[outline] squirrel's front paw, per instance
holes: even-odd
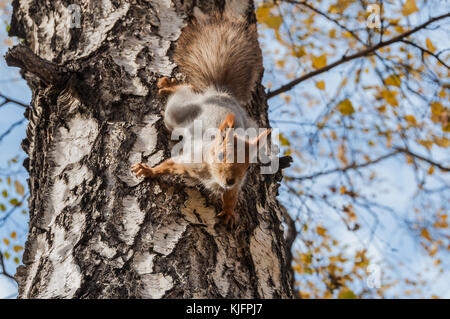
[[[136,177],[142,177],[140,176],[148,177],[152,177],[153,175],[153,170],[147,165],[143,163],[137,163],[139,164],[135,164],[132,168],[132,172],[136,174]]]
[[[225,224],[231,227],[234,227],[236,221],[236,217],[233,211],[223,211],[217,214],[218,217],[222,217],[223,215]]]
[[[162,77],[164,78],[160,78],[157,83],[157,87],[159,88],[158,93],[158,94],[163,95],[172,94],[176,91],[178,84],[177,80],[174,78],[170,79],[167,77]]]

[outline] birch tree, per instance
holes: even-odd
[[[205,12],[228,9],[241,11],[251,24],[256,22],[252,2],[208,0],[202,1],[157,0],[153,1],[100,0],[96,1],[78,0],[69,5],[63,0],[17,1],[13,1],[13,12],[9,34],[23,39],[23,44],[12,48],[6,56],[7,64],[21,68],[34,96],[25,114],[28,121],[27,136],[22,145],[28,156],[23,164],[29,173],[29,233],[21,265],[16,272],[20,298],[289,298],[293,296],[290,266],[291,257],[285,241],[283,221],[288,215],[276,198],[282,172],[263,176],[256,164],[252,168],[238,204],[240,218],[235,229],[230,230],[216,217],[221,204],[203,190],[174,177],[167,177],[144,181],[132,175],[130,168],[134,163],[145,162],[153,166],[170,156],[169,135],[163,123],[164,99],[157,95],[156,81],[163,76],[181,76],[171,58],[174,46],[195,5]],[[247,111],[263,127],[268,127],[266,96],[260,84]]]

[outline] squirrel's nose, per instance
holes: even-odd
[[[226,182],[228,186],[232,186],[235,182],[235,179],[233,178],[228,178],[227,177]]]

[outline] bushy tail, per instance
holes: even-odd
[[[202,91],[211,86],[221,90],[225,90],[233,95],[240,103],[245,104],[249,102],[262,68],[262,58],[257,37],[256,25],[247,23],[245,18],[218,13],[211,16],[206,16],[198,18],[188,25],[183,31],[177,43],[174,58],[181,71],[186,77],[187,83],[193,86],[195,90]]]

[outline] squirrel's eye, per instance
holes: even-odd
[[[223,161],[224,157],[223,151],[222,153],[221,151],[218,155],[218,157],[219,161]]]

